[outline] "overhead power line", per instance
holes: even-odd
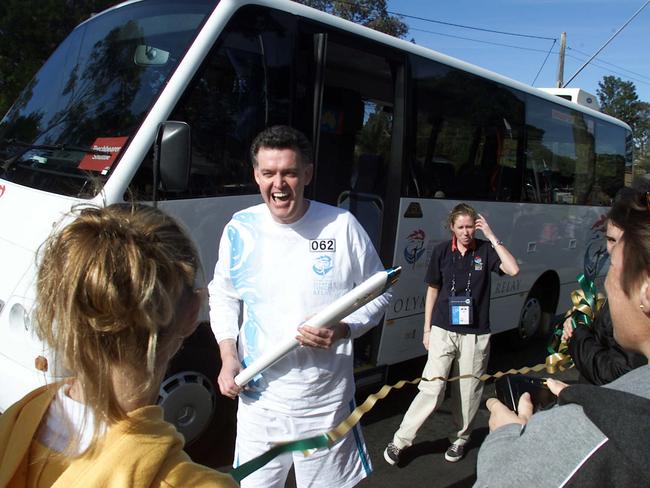
[[[645,78],[650,83],[650,77],[622,67],[610,62],[606,61],[602,59],[598,59],[599,63],[605,64],[615,68],[626,72],[641,78]],[[567,49],[574,51],[584,56],[588,57],[591,55],[572,47],[567,46]],[[574,58],[579,59],[575,55]],[[584,58],[579,60],[584,61]]]
[[[650,81],[646,78],[645,80],[643,79],[636,78],[627,74],[622,73],[615,70],[610,67],[602,65],[600,60],[595,60],[590,63],[593,67],[599,68],[609,74],[615,74],[621,77],[635,82],[640,84],[649,85],[650,87]],[[585,57],[578,57],[567,52],[566,56],[574,59],[580,62],[584,62]]]
[[[545,58],[536,75],[531,85],[534,86],[534,85],[536,81],[551,53],[553,48],[555,45],[555,41],[554,41]]]
[[[603,44],[604,45],[595,52],[577,71],[563,86],[565,87],[595,58],[616,36],[650,3],[650,0],[647,0],[625,23]]]
[[[541,68],[532,84],[534,84],[536,80],[548,59],[549,55],[547,50],[535,48],[531,48],[504,43],[500,43],[491,41],[486,41],[474,38],[438,32],[430,30],[409,27],[409,31],[413,31],[453,38],[484,44],[532,52],[547,54]],[[613,73],[632,80],[638,83],[650,85],[650,78],[626,69],[614,64],[599,59],[592,61],[592,65],[601,69],[609,73]],[[567,53],[566,56],[574,59],[580,62],[584,62],[586,56],[590,56],[568,45],[566,49],[584,55],[581,57]],[[611,68],[611,67],[619,69],[637,76],[638,78],[633,77],[628,74],[621,73]],[[551,45],[550,54],[557,55],[559,51],[553,51],[555,44]],[[603,66],[598,63],[604,63],[612,67]]]
[[[448,37],[465,40],[486,44],[499,46],[535,52],[546,53],[547,51],[543,49],[527,48],[521,46],[511,45],[509,44],[483,40],[467,37],[444,33],[422,29],[417,28],[409,27],[409,31],[414,31],[438,35],[441,36]]]
[[[426,22],[479,31],[512,36],[554,41],[549,50],[526,47],[456,35],[412,27],[407,24],[409,31],[413,31],[453,38],[479,43],[533,52],[546,53],[545,58],[533,81],[533,86],[551,54],[559,54],[552,51],[557,42],[557,38],[502,31],[454,23],[418,16],[410,15],[395,11],[387,11],[388,13],[402,17]],[[579,69],[581,70],[589,63],[605,71],[617,74],[643,84],[650,84],[650,77],[635,72],[606,61],[590,59]],[[625,27],[629,24],[637,14],[650,3],[650,0],[647,0],[645,4],[618,30],[596,54],[590,57],[593,58]],[[636,77],[636,79],[628,74],[623,74],[605,66],[598,64],[603,63],[620,70],[630,73]],[[566,55],[581,62],[585,59],[568,53]],[[588,56],[589,55],[567,45],[567,49]],[[571,79],[564,84],[565,87],[578,73],[577,71]]]
[[[386,11],[390,14],[423,21],[433,23],[445,25],[467,29],[513,36],[555,41],[558,39],[553,38],[510,32],[470,26],[438,20],[422,17],[409,15],[393,11]]]

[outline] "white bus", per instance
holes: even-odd
[[[383,323],[355,342],[358,370],[374,371],[426,353],[421,343],[426,264],[434,244],[449,237],[443,222],[452,205],[467,200],[483,214],[520,263],[520,276],[493,279],[491,321],[494,332],[513,330],[525,340],[543,327],[545,317],[568,307],[569,293],[585,265],[595,274],[604,248],[597,236],[607,206],[623,183],[624,166],[631,163],[630,128],[620,121],[469,64],[286,0],[134,0],[118,5],[78,25],[26,87],[0,123],[0,401],[1,410],[49,377],[34,368],[34,357],[49,355],[35,338],[31,324],[34,299],[35,253],[60,218],[78,203],[108,204],[132,199],[154,203],[184,223],[199,247],[207,281],[211,278],[222,228],[235,210],[260,202],[247,153],[252,137],[266,126],[287,123],[310,135],[315,147],[315,177],[307,197],[351,209],[369,233],[386,266],[401,265],[404,269]],[[189,440],[198,436],[215,406],[213,381],[219,368],[217,348],[206,324],[182,352],[161,392],[161,402]]]

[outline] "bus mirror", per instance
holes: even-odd
[[[169,58],[169,52],[152,46],[142,45],[137,45],[134,55],[134,64],[141,66],[148,66],[165,65]]]
[[[154,187],[167,192],[184,192],[188,190],[191,161],[191,144],[190,127],[186,122],[170,121],[161,123],[155,145],[154,154],[156,168],[154,176]]]

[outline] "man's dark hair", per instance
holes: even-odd
[[[611,208],[607,216],[611,223],[623,231],[621,239],[624,243],[625,249],[621,279],[621,286],[625,294],[629,296],[631,288],[641,281],[650,268],[650,191],[640,192],[633,191],[622,192]]]
[[[258,167],[257,156],[260,149],[264,148],[271,149],[292,149],[298,154],[300,163],[304,165],[312,164],[312,145],[303,133],[289,126],[281,125],[277,125],[265,129],[256,136],[251,146],[250,155],[253,166]]]

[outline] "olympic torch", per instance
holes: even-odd
[[[311,326],[317,328],[329,327],[337,323],[361,307],[382,294],[397,282],[401,271],[401,267],[395,267],[378,272],[350,291],[337,299],[318,313],[305,322]],[[278,361],[294,349],[299,346],[299,342],[293,336],[283,341],[278,347],[264,354],[258,358],[236,376],[234,380],[238,386],[243,386],[256,376]]]

